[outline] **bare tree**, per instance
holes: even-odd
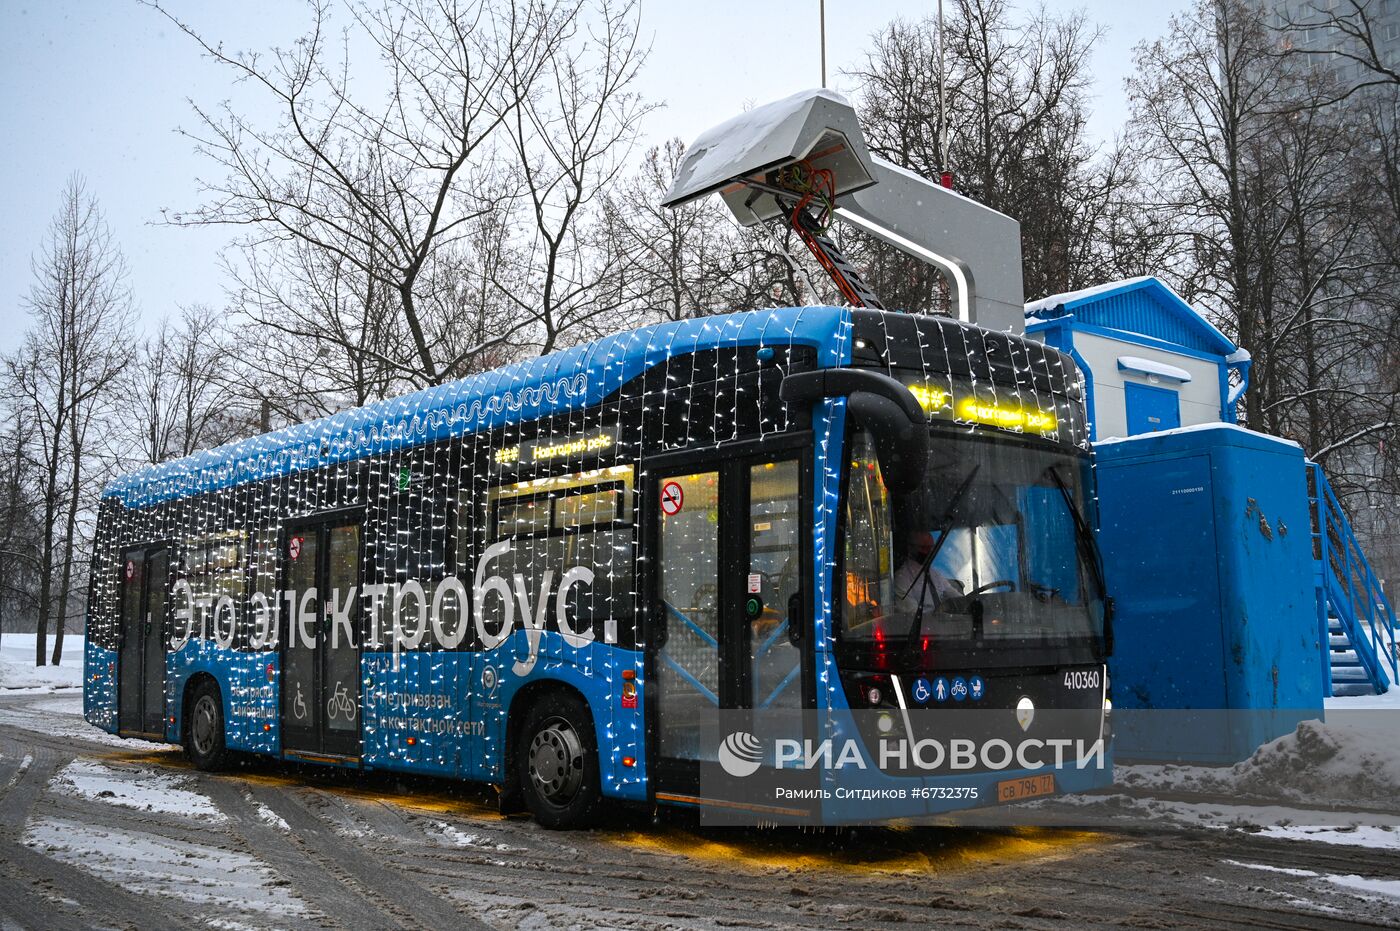
[[[675,320],[770,305],[775,284],[784,292],[792,272],[767,230],[743,230],[716,198],[700,198],[673,209],[660,206],[686,151],[679,139],[648,150],[638,172],[607,195],[604,201],[605,234],[615,243],[614,251],[621,263],[616,271],[635,320]],[[800,301],[794,288],[790,297]]]
[[[25,303],[33,321],[19,349],[5,360],[7,381],[15,404],[28,414],[33,455],[37,463],[41,525],[36,665],[44,665],[48,622],[56,620],[53,663],[61,662],[64,630],[76,572],[86,565],[79,552],[79,518],[85,499],[90,501],[95,435],[112,389],[127,362],[128,331],[131,325],[131,298],[126,284],[126,266],[95,201],[76,175],[67,184],[44,246],[32,263],[34,282]]]
[[[1105,233],[1111,226],[1117,196],[1130,179],[1133,163],[1121,148],[1102,156],[1088,141],[1085,129],[1089,55],[1101,32],[1078,13],[1054,18],[1041,12],[1021,21],[1005,0],[955,0],[945,23],[943,93],[940,89],[936,19],[895,20],[875,36],[862,66],[848,74],[859,83],[859,106],[873,152],[930,178],[948,171],[960,192],[1020,220],[1026,296],[1033,297],[1085,286],[1114,271]],[[888,303],[913,309],[943,306],[943,282],[935,270],[877,242],[858,239],[855,253],[867,264],[867,277]],[[939,101],[946,107],[940,120]]]
[[[28,410],[21,406],[13,410],[9,430],[0,440],[0,532],[0,629],[7,625],[14,631],[13,618],[17,607],[30,613],[38,603],[39,554],[41,549],[40,507],[36,492],[37,474],[31,452]]]
[[[197,304],[182,310],[176,323],[163,319],[155,332],[141,343],[124,377],[125,396],[141,404],[141,432],[137,454],[143,462],[155,463],[191,454],[197,450],[226,442],[243,432],[248,424],[232,414],[235,399],[229,378],[230,342],[223,331],[223,314]]]
[[[433,302],[422,290],[440,253],[462,239],[474,221],[498,209],[510,193],[498,185],[498,159],[514,147],[503,134],[522,88],[533,88],[573,17],[554,3],[503,4],[482,0],[407,0],[349,5],[351,23],[336,40],[325,0],[309,0],[312,28],[290,48],[269,53],[229,52],[154,2],[150,3],[236,77],[266,93],[284,114],[277,126],[261,126],[225,104],[216,109],[194,105],[201,127],[186,134],[226,175],[205,185],[205,203],[190,212],[170,214],[170,222],[187,225],[226,224],[254,228],[243,244],[247,248],[309,247],[327,253],[334,264],[357,275],[365,306],[380,308],[391,294],[403,341],[375,360],[412,384],[436,384],[453,376],[464,356],[443,343],[443,325],[432,326]],[[387,88],[377,101],[352,94],[349,51],[353,40],[375,50]],[[349,342],[359,352],[374,352],[373,342]],[[319,331],[301,329],[292,334],[317,336]]]
[[[1355,106],[1341,106],[1336,79],[1289,54],[1247,0],[1206,0],[1173,21],[1166,39],[1138,48],[1138,73],[1129,83],[1135,133],[1156,195],[1146,206],[1178,247],[1172,274],[1188,299],[1201,299],[1218,314],[1217,323],[1255,357],[1250,390],[1245,399],[1245,420],[1250,426],[1297,439],[1315,461],[1323,463],[1343,494],[1366,486],[1377,444],[1396,430],[1397,393],[1389,372],[1394,356],[1396,275],[1383,245],[1396,215],[1384,199],[1385,171],[1376,172],[1374,153],[1384,145],[1372,138],[1376,122]]]
[[[496,284],[522,315],[533,315],[537,321],[540,353],[550,352],[566,339],[585,339],[609,328],[610,318],[625,304],[625,291],[618,279],[626,258],[603,233],[604,213],[598,196],[622,173],[641,118],[652,109],[633,88],[648,51],[639,44],[636,2],[601,0],[590,10],[580,5],[559,14],[555,42],[546,47],[540,74],[532,73],[529,59],[512,68],[509,81],[516,104],[511,114],[511,139],[515,148],[514,170],[521,193],[517,213],[524,240],[513,264],[504,266]]]
[[[1202,0],[1187,13],[1172,19],[1167,38],[1137,48],[1137,73],[1129,82],[1135,133],[1160,192],[1153,208],[1172,217],[1178,240],[1193,256],[1186,297],[1206,297],[1219,311],[1228,334],[1255,353],[1258,381],[1263,381],[1271,361],[1260,344],[1266,337],[1266,284],[1259,281],[1260,271],[1271,267],[1282,224],[1276,212],[1277,189],[1266,176],[1267,169],[1253,158],[1271,145],[1272,117],[1294,85],[1283,75],[1267,30],[1244,2]],[[1262,424],[1267,392],[1254,389],[1247,396],[1249,422]]]
[[[228,263],[234,284],[233,301],[250,331],[264,335],[262,339],[236,342],[232,348],[243,364],[234,374],[240,395],[265,399],[284,422],[296,422],[413,389],[422,383],[404,361],[412,341],[400,311],[398,294],[383,285],[381,276],[363,273],[361,268],[335,252],[295,239],[268,248],[248,243],[240,251],[240,261]]]
[[[1344,100],[1368,89],[1400,86],[1400,62],[1385,53],[1390,36],[1382,36],[1382,28],[1394,28],[1393,24],[1379,22],[1381,14],[1389,7],[1378,0],[1317,0],[1280,15],[1274,26],[1281,34],[1281,46],[1288,55],[1327,70],[1333,79],[1329,102]],[[1311,36],[1324,36],[1322,41],[1312,41]]]

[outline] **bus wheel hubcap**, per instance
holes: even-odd
[[[213,701],[208,695],[201,697],[196,706],[192,722],[193,740],[196,751],[201,755],[207,755],[213,748],[216,727],[215,723],[216,713]]]
[[[549,721],[538,731],[531,742],[529,760],[531,778],[542,796],[553,803],[561,805],[567,804],[578,791],[583,775],[583,749],[578,734],[568,722],[557,718]]]

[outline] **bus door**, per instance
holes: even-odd
[[[129,550],[124,554],[123,565],[118,687],[119,734],[164,739],[167,590],[169,582],[169,548],[163,544]]]
[[[685,801],[699,791],[700,764],[717,759],[721,739],[719,709],[743,709],[756,716],[773,709],[801,709],[804,699],[803,650],[794,642],[804,634],[805,600],[810,590],[804,556],[809,550],[801,458],[797,453],[769,456],[750,456],[699,467],[691,454],[688,466],[649,468],[652,561],[649,638],[654,783],[659,800]]]
[[[310,759],[358,759],[361,754],[360,640],[359,593],[362,526],[359,516],[337,516],[290,524],[284,538],[284,591],[289,593],[283,606],[280,642],[281,660],[281,729],[283,754]]]

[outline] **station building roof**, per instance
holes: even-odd
[[[1194,351],[1227,357],[1226,361],[1237,362],[1238,347],[1199,312],[1156,276],[1141,276],[1047,297],[1027,304],[1025,308],[1027,329],[1032,331],[1050,321],[1072,316],[1075,329],[1105,331],[1103,335],[1118,336],[1130,342],[1142,337]]]

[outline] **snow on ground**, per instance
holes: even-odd
[[[1393,710],[1400,711],[1400,687],[1392,686],[1386,693],[1379,695],[1371,694],[1355,696],[1336,696],[1323,699],[1326,711]],[[1400,723],[1400,715],[1396,719]]]
[[[1279,867],[1269,865],[1227,860],[1226,862],[1236,866],[1263,871],[1280,873],[1301,878],[1320,880],[1340,886],[1366,899],[1374,901],[1381,897],[1388,899],[1400,899],[1400,880],[1389,880],[1364,877],[1356,875],[1343,875],[1320,873],[1311,870]]]
[[[31,822],[24,839],[25,845],[136,892],[275,915],[303,914],[307,907],[283,880],[258,860],[241,853],[183,841],[178,842],[142,832],[112,829],[64,819],[44,819]]]
[[[58,666],[48,665],[36,667],[34,662],[36,637],[34,633],[6,633],[0,636],[0,691],[7,692],[18,690],[33,693],[41,693],[61,689],[81,689],[84,648],[84,636],[71,634],[65,635],[63,662]],[[46,655],[52,656],[52,637],[46,644]]]
[[[51,785],[56,792],[139,810],[178,815],[203,824],[212,824],[225,821],[226,817],[208,798],[187,788],[188,778],[143,768],[138,770],[107,766],[93,760],[75,759],[57,774]]]
[[[1134,789],[1179,790],[1270,799],[1288,799],[1314,804],[1320,802],[1365,803],[1394,808],[1400,788],[1400,715],[1378,710],[1328,711],[1326,724],[1315,720],[1301,722],[1294,732],[1259,747],[1251,757],[1230,767],[1175,765],[1128,765],[1115,767],[1118,784]]]
[[[106,744],[132,752],[155,751],[174,751],[178,748],[173,745],[119,737],[105,732],[90,724],[82,716],[82,696],[79,692],[56,692],[53,699],[17,707],[10,707],[0,704],[0,724],[31,731],[52,737],[71,738]],[[44,694],[46,690],[39,690],[33,694]],[[8,694],[0,691],[0,696]]]
[[[1140,820],[1165,821],[1201,828],[1246,832],[1257,836],[1361,848],[1400,850],[1400,718],[1393,710],[1352,710],[1351,706],[1326,710],[1327,723],[1315,720],[1301,722],[1294,732],[1259,747],[1251,757],[1232,766],[1172,765],[1116,765],[1115,782],[1125,793],[1057,799],[1056,803],[1075,807],[1087,815],[1102,816],[1113,822]]]
[[[262,803],[253,801],[258,819],[285,832],[290,832],[290,827],[284,819]],[[247,796],[251,802],[251,796]]]
[[[1103,818],[1112,823],[1173,823],[1188,827],[1239,832],[1261,837],[1304,841],[1359,848],[1400,850],[1400,812],[1390,815],[1369,811],[1323,810],[1275,804],[1252,804],[1229,801],[1209,802],[1113,794],[1059,796],[1051,804],[1057,807],[1070,807],[1092,818]]]
[[[478,834],[465,832],[444,822],[434,822],[433,837],[449,845],[456,847],[467,847],[492,850],[521,852],[523,848],[514,847],[507,844],[495,842]]]
[[[1258,832],[1263,836],[1287,839],[1305,840],[1345,846],[1361,846],[1369,848],[1387,848],[1400,849],[1400,832],[1395,825],[1381,825],[1357,823],[1349,826],[1331,826],[1290,824],[1269,826]]]

